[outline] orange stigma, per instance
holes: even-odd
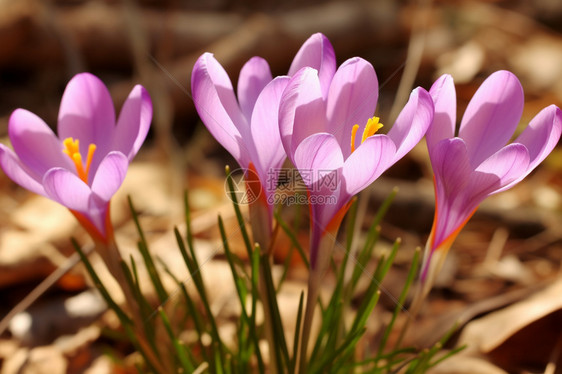
[[[82,155],[80,153],[79,144],[79,140],[68,137],[63,142],[64,148],[62,151],[72,160],[75,165],[76,169],[78,175],[81,180],[88,184],[88,176],[90,168],[94,153],[96,149],[96,144],[90,144],[88,148],[88,152],[85,164],[82,159]]]
[[[369,118],[365,126],[362,137],[361,142],[362,143],[369,137],[375,134],[379,129],[383,127],[383,124],[379,122],[379,117],[375,117]],[[355,152],[355,139],[359,126],[357,124],[353,126],[351,134],[351,152]]]

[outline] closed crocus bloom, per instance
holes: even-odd
[[[562,114],[559,108],[554,105],[544,108],[533,118],[527,127],[513,142],[509,143],[520,120],[524,103],[523,89],[516,76],[509,71],[498,71],[485,80],[468,104],[460,125],[458,136],[455,136],[456,110],[456,96],[452,77],[447,75],[440,77],[433,85],[430,91],[435,103],[435,116],[432,124],[426,135],[428,148],[434,175],[436,202],[435,216],[431,233],[426,246],[421,276],[427,294],[442,264],[443,259],[457,235],[483,200],[489,196],[513,187],[538,166],[557,144],[561,134]]]
[[[14,150],[0,144],[0,166],[11,179],[26,189],[49,198],[69,208],[96,241],[106,242],[111,239],[112,231],[109,216],[110,199],[120,187],[125,177],[129,163],[134,157],[141,146],[148,132],[152,116],[152,104],[147,91],[140,85],[135,86],[124,104],[116,123],[113,102],[105,85],[91,73],[81,73],[72,78],[66,88],[61,101],[58,119],[58,137],[42,119],[27,110],[18,109],[13,112],[9,120],[9,137]]]
[[[192,72],[191,87],[195,106],[202,121],[213,136],[236,160],[242,169],[246,170],[245,177],[252,196],[259,196],[258,200],[250,203],[250,216],[255,241],[259,242],[263,248],[268,247],[272,229],[273,211],[273,198],[278,178],[278,172],[286,157],[279,135],[278,122],[278,112],[281,95],[289,80],[288,76],[273,78],[268,64],[263,58],[253,57],[241,69],[236,93],[225,70],[211,53],[204,53],[196,62]],[[305,66],[311,66],[319,70],[323,80],[323,89],[326,90],[336,67],[333,48],[325,36],[319,33],[313,35],[305,42],[296,55],[289,70],[289,76]]]
[[[280,130],[283,144],[288,156],[299,171],[308,190],[311,210],[311,234],[310,261],[312,269],[325,267],[329,260],[335,236],[352,197],[370,184],[415,146],[424,135],[433,117],[433,103],[428,92],[421,88],[416,88],[411,94],[408,102],[387,134],[378,134],[377,130],[382,126],[377,117],[373,117],[378,97],[378,82],[374,69],[370,63],[360,58],[356,57],[345,61],[338,69],[330,83],[327,91],[323,91],[321,78],[315,69],[305,67],[291,79],[282,97],[280,109]],[[329,239],[327,245],[320,245],[324,238]]]

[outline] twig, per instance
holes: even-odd
[[[554,348],[549,359],[549,361],[545,369],[544,374],[555,374],[561,351],[562,351],[562,335],[560,335],[558,339],[557,343]]]
[[[29,307],[54,284],[64,275],[76,265],[80,262],[80,258],[77,253],[73,253],[65,262],[64,264],[55,270],[27,295],[13,308],[10,311],[0,322],[0,336],[8,327],[10,322],[15,315],[24,311]],[[87,255],[92,252],[95,246],[88,246],[84,251]]]
[[[419,0],[416,12],[418,16],[414,17],[412,28],[412,32],[408,48],[406,61],[404,69],[393,105],[391,109],[389,117],[392,122],[397,118],[399,113],[406,102],[413,85],[418,72],[422,57],[425,42],[426,32],[426,28],[429,12],[432,0]]]

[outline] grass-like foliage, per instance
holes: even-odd
[[[379,345],[367,344],[365,333],[369,318],[379,318],[373,312],[381,296],[381,286],[400,248],[401,240],[397,239],[388,253],[379,257],[373,271],[365,270],[372,268],[373,254],[379,238],[380,224],[397,191],[393,192],[382,204],[366,235],[364,243],[354,243],[353,230],[357,223],[357,201],[350,207],[346,227],[345,254],[338,264],[332,262],[332,275],[335,279],[335,286],[328,300],[317,300],[321,318],[317,332],[311,337],[306,364],[299,363],[300,335],[303,323],[305,292],[301,293],[298,305],[296,327],[292,333],[285,330],[277,296],[289,271],[289,259],[278,266],[282,267],[281,279],[274,280],[270,256],[263,253],[258,244],[253,244],[237,200],[232,179],[227,169],[227,184],[238,224],[248,255],[247,259],[240,258],[231,249],[222,217],[218,216],[218,225],[225,257],[230,269],[240,311],[236,326],[235,342],[226,343],[220,331],[220,322],[213,313],[202,273],[204,269],[198,260],[192,233],[188,194],[184,198],[186,233],[174,229],[177,245],[189,275],[188,279],[178,279],[162,261],[155,259],[151,253],[137,214],[130,199],[130,209],[139,235],[138,248],[157,300],[148,300],[140,286],[138,265],[133,258],[120,262],[126,283],[121,285],[129,299],[126,306],[120,306],[115,302],[78,244],[73,242],[94,283],[109,306],[120,320],[123,334],[142,358],[136,365],[139,372],[170,373],[300,373],[305,366],[307,373],[422,373],[459,350],[442,353],[442,349],[454,331],[455,326],[435,345],[421,350],[413,347],[389,347],[388,342],[400,313],[407,313],[405,304],[419,267],[420,250],[415,251],[402,291],[398,297],[390,321],[374,340]],[[308,267],[306,253],[297,239],[295,225],[283,221],[280,214],[276,214],[278,228],[286,233],[293,244],[288,256],[299,254]],[[175,282],[176,290],[167,290],[162,279],[164,274]],[[359,301],[355,297],[360,281],[368,284]],[[268,338],[275,342],[269,352],[264,351],[264,342]],[[257,316],[260,308],[268,314],[263,317],[267,322],[258,323]],[[266,323],[270,323],[270,337],[266,337]],[[190,331],[190,336],[196,336],[186,341],[184,331]],[[360,249],[354,254],[353,247]]]

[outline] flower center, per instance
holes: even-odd
[[[368,120],[365,126],[362,137],[361,142],[362,143],[369,137],[375,134],[384,125],[379,122],[379,117],[374,116]],[[355,124],[352,129],[351,138],[351,152],[355,152],[355,139],[359,126],[360,125]]]
[[[90,144],[88,150],[87,158],[85,164],[80,153],[79,140],[68,137],[63,142],[64,148],[62,152],[69,156],[75,165],[76,169],[78,175],[81,180],[88,184],[88,175],[93,157],[96,148],[96,144]]]

